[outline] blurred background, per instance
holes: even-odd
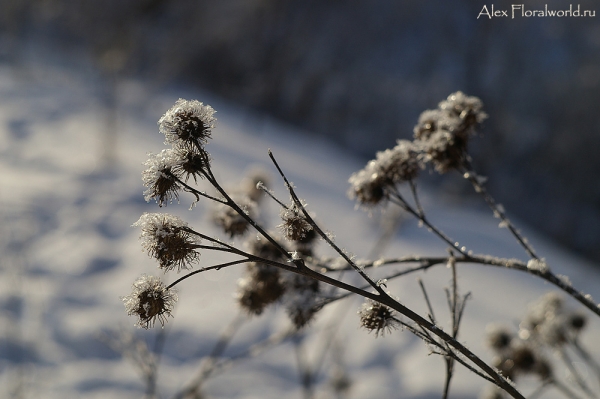
[[[261,0],[170,1],[159,0],[1,0],[0,5],[0,61],[17,67],[33,59],[85,68],[102,83],[98,94],[110,109],[117,96],[115,88],[122,79],[137,77],[156,87],[176,83],[206,89],[230,101],[299,126],[330,139],[367,159],[401,139],[409,139],[420,112],[434,107],[451,92],[459,90],[482,99],[490,116],[481,139],[474,140],[471,148],[476,168],[489,178],[489,188],[511,213],[571,248],[600,261],[600,184],[596,183],[600,168],[599,104],[600,100],[600,25],[597,18],[477,18],[486,3],[480,0],[375,1]],[[568,1],[526,1],[525,9],[568,9]],[[466,187],[454,183],[446,189],[460,196],[469,195]],[[573,6],[594,12],[597,2],[583,0]],[[495,9],[510,9],[511,1],[494,1]]]
[[[380,230],[378,217],[352,211],[354,205],[345,195],[349,175],[399,139],[409,139],[420,114],[458,90],[481,98],[490,117],[470,146],[474,167],[488,178],[488,189],[549,260],[553,271],[570,276],[574,286],[598,297],[597,270],[589,266],[600,260],[600,131],[600,17],[540,18],[477,18],[487,3],[481,0],[373,0],[369,1],[313,0],[0,0],[0,391],[0,397],[88,398],[139,397],[145,390],[137,372],[107,338],[129,334],[152,350],[168,332],[165,347],[156,351],[162,358],[159,389],[172,393],[194,374],[200,358],[210,352],[220,333],[234,317],[236,304],[232,296],[241,270],[225,269],[183,287],[176,315],[165,330],[134,330],[119,297],[129,294],[132,282],[142,273],[158,274],[155,263],[140,249],[137,230],[130,227],[143,212],[170,212],[216,235],[203,204],[188,213],[189,197],[165,210],[143,200],[140,173],[148,154],[164,148],[155,123],[178,97],[195,98],[215,106],[219,120],[210,149],[224,182],[236,182],[254,162],[272,171],[265,152],[271,146],[318,214],[360,257],[368,253]],[[442,362],[409,334],[374,341],[349,317],[339,339],[348,344],[348,368],[357,377],[353,397],[388,398],[403,392],[407,398],[440,398],[438,387],[431,376],[443,377]],[[423,176],[425,205],[440,227],[477,252],[522,259],[525,255],[460,177]],[[461,275],[461,287],[474,292],[477,305],[468,306],[463,336],[478,354],[488,355],[481,339],[486,323],[517,320],[526,304],[550,288],[539,280],[516,274],[476,269]],[[211,386],[213,397],[266,398],[301,397],[295,365],[288,346]],[[393,254],[445,252],[445,248],[415,225],[406,224],[392,242]],[[233,345],[236,349],[277,331],[287,320],[281,311],[255,320]],[[415,281],[407,278],[397,290],[407,304],[425,313]],[[423,276],[445,310],[443,287],[449,282],[446,269]],[[457,380],[457,396],[473,399],[480,388],[467,378]],[[571,5],[566,1],[526,1],[525,9],[565,9]],[[588,258],[584,266],[575,258],[559,253],[560,245]],[[582,0],[572,6],[596,12],[597,1]],[[494,10],[510,10],[511,2],[495,0]],[[546,245],[539,232],[551,237],[557,245]],[[217,261],[203,253],[202,266]],[[258,379],[273,389],[265,393]],[[271,226],[279,223],[275,209]]]

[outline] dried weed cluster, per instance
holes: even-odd
[[[585,314],[566,310],[562,298],[551,294],[533,306],[515,334],[510,329],[495,327],[488,332],[487,341],[496,355],[489,364],[456,340],[469,294],[460,296],[457,284],[457,264],[470,263],[515,269],[542,278],[578,301],[591,312],[600,315],[597,304],[556,275],[515,227],[485,188],[485,180],[472,169],[467,145],[487,116],[479,99],[456,91],[435,108],[422,113],[415,128],[413,141],[400,140],[395,147],[378,153],[363,169],[351,175],[349,195],[360,206],[371,210],[375,206],[397,206],[449,246],[448,257],[423,256],[358,262],[336,244],[317,222],[270,151],[269,155],[290,196],[289,201],[280,201],[268,187],[270,179],[261,172],[255,172],[244,179],[237,190],[225,190],[214,174],[207,146],[216,125],[215,110],[200,102],[180,99],[159,121],[159,129],[170,148],[150,157],[142,174],[146,200],[155,199],[159,206],[166,206],[186,192],[194,197],[194,203],[204,199],[212,203],[212,219],[227,237],[243,239],[244,245],[230,244],[195,230],[177,217],[167,214],[145,214],[133,225],[141,229],[142,246],[165,273],[170,271],[183,272],[199,262],[201,251],[229,252],[233,260],[191,271],[167,286],[158,277],[144,276],[134,283],[132,293],[123,298],[128,314],[138,318],[137,326],[148,328],[158,322],[164,325],[177,299],[174,286],[202,271],[244,264],[246,269],[238,284],[236,300],[247,315],[260,316],[267,307],[279,305],[285,308],[294,333],[307,327],[325,306],[352,295],[362,296],[365,302],[358,311],[358,323],[377,337],[401,328],[411,332],[426,342],[432,352],[443,356],[446,366],[446,381],[442,397],[448,397],[455,365],[459,363],[495,386],[486,396],[524,398],[514,383],[521,375],[534,374],[541,380],[539,390],[554,388],[568,397],[594,396],[594,392],[582,378],[575,378],[576,384],[561,383],[553,371],[554,353],[560,353],[568,366],[568,347],[600,372],[578,339],[586,320]],[[506,227],[529,256],[526,261],[475,255],[432,224],[420,203],[416,183],[420,172],[428,168],[439,173],[458,172],[483,198],[502,227]],[[425,286],[420,283],[429,314],[420,315],[402,304],[387,290],[387,281],[414,272],[425,270],[436,265],[447,265],[452,272],[452,283],[446,292],[453,326],[447,333],[437,322]],[[258,215],[264,197],[275,201],[280,208],[281,222],[273,232],[260,225]],[[412,262],[414,267],[375,282],[368,274],[372,267]],[[338,254],[336,259],[320,257],[315,247],[317,241],[323,242]],[[339,276],[342,271],[354,272],[362,278],[363,285],[351,284]],[[196,184],[201,179],[213,188],[211,194],[192,187],[190,176]],[[306,396],[312,397],[311,377],[307,374],[303,379]],[[189,386],[186,392],[200,395],[201,378]],[[343,372],[344,379],[343,391],[348,392],[349,381]]]

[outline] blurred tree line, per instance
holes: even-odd
[[[17,63],[27,42],[51,47],[67,57],[88,57],[109,81],[129,76],[146,78],[155,83],[188,82],[210,90],[233,101],[267,113],[329,137],[365,157],[373,157],[375,151],[392,146],[397,138],[409,138],[420,112],[432,107],[456,89],[482,98],[490,116],[482,139],[474,140],[472,152],[476,168],[489,177],[489,190],[506,205],[509,212],[550,233],[554,238],[600,261],[600,158],[596,153],[600,148],[600,111],[600,18],[476,18],[486,3],[480,0],[431,0],[420,2],[393,0],[356,1],[328,0],[0,0],[0,60]],[[529,0],[525,9],[568,9],[568,2]],[[572,5],[595,11],[596,1],[586,0]],[[495,9],[511,9],[510,1],[494,1]],[[464,186],[452,188],[458,194],[463,194]]]

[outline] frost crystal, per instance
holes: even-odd
[[[195,150],[182,147],[177,147],[173,149],[173,164],[171,171],[174,175],[180,178],[184,176],[186,183],[190,176],[193,176],[195,182],[198,177],[202,178],[204,175],[203,173],[207,170],[210,165],[210,156],[206,151],[199,152]]]
[[[199,242],[196,236],[192,235],[187,229],[187,223],[175,216],[167,214],[151,213],[144,213],[140,218],[133,226],[141,228],[140,240],[142,241],[142,247],[148,251],[149,255],[159,260],[160,267],[166,271],[175,269],[179,270],[188,268],[190,264],[198,260],[199,254],[194,249]]]
[[[215,110],[211,107],[196,100],[189,100],[180,99],[158,120],[159,131],[165,135],[165,144],[182,145],[188,147],[204,144],[210,138],[211,130],[215,127],[216,119],[214,116]]]
[[[305,242],[309,242],[316,238],[316,235],[311,224],[306,219],[304,215],[297,205],[293,203],[286,208],[282,208],[280,215],[283,223],[277,227],[281,230],[286,239],[292,241]]]
[[[530,259],[527,264],[527,269],[533,271],[537,271],[541,273],[546,273],[550,270],[549,267],[545,261],[545,259]]]
[[[385,192],[386,188],[402,182],[411,180],[416,178],[420,169],[418,157],[418,151],[413,143],[405,140],[400,140],[394,148],[385,150],[376,154],[376,159],[371,161],[361,170],[353,174],[349,179],[350,187],[349,196],[364,205],[375,205],[385,198]]]
[[[173,308],[178,298],[175,290],[167,288],[158,277],[143,275],[133,283],[133,290],[131,294],[121,298],[125,306],[128,315],[133,315],[138,316],[137,326],[147,329],[154,324],[157,320],[164,326],[167,316],[171,316]]]
[[[562,284],[567,287],[571,287],[572,285],[572,283],[569,277],[566,275],[559,274],[557,276],[560,280]]]
[[[165,205],[174,199],[178,198],[178,191],[181,187],[177,180],[177,177],[173,169],[179,165],[180,159],[172,149],[166,149],[157,154],[149,154],[149,159],[143,164],[147,167],[142,173],[142,178],[144,186],[149,188],[144,193],[145,200],[149,202],[151,198],[155,198],[159,206]]]
[[[246,276],[238,281],[238,290],[236,294],[236,298],[242,308],[250,314],[257,315],[261,314],[267,306],[279,300],[285,291],[285,287],[281,281],[279,268],[263,264],[252,263],[247,266],[246,272]]]
[[[371,300],[364,303],[358,313],[360,317],[361,326],[370,331],[375,331],[375,336],[383,335],[387,332],[390,333],[392,329],[397,329],[399,323],[395,320],[393,311],[386,306]]]
[[[488,117],[482,110],[483,104],[478,98],[466,96],[461,92],[457,92],[450,95],[446,100],[441,102],[436,110],[429,110],[422,113],[417,124],[414,129],[414,136],[422,150],[421,159],[426,162],[431,162],[438,172],[443,173],[460,166],[467,158],[466,150],[469,137],[474,134],[476,127]]]

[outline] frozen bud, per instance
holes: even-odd
[[[483,104],[478,98],[467,96],[461,92],[457,92],[450,95],[446,100],[441,102],[436,110],[429,110],[422,113],[417,124],[414,129],[415,140],[423,151],[422,161],[431,162],[439,173],[443,173],[461,166],[468,159],[467,152],[468,137],[473,134],[476,127],[488,117],[482,110]]]
[[[387,184],[382,174],[377,169],[375,161],[370,161],[365,168],[351,175],[352,176],[348,180],[351,186],[348,194],[350,198],[357,200],[360,204],[370,206],[376,205],[382,201],[386,196],[385,189],[384,189]]]
[[[459,91],[449,95],[447,99],[439,103],[439,109],[446,112],[451,115],[455,115],[462,120],[463,130],[466,134],[470,133],[470,129],[483,122],[488,116],[483,110],[483,103],[479,98],[472,96],[468,96]]]
[[[549,292],[532,304],[529,307],[525,322],[530,328],[534,329],[548,321],[555,319],[563,311],[564,303],[563,297],[558,292]]]
[[[318,236],[314,229],[312,229],[305,234],[305,236],[298,241],[294,242],[292,248],[298,255],[298,256],[303,258],[306,257],[310,257],[314,256],[314,249],[315,241]]]
[[[211,136],[211,130],[215,127],[216,119],[214,116],[215,110],[211,107],[196,100],[189,101],[180,98],[158,121],[159,131],[165,135],[165,144],[172,144],[172,145],[198,149],[203,146]]]
[[[241,307],[250,314],[260,315],[267,306],[275,302],[281,298],[285,291],[285,287],[280,280],[280,273],[278,269],[272,266],[257,264],[250,264],[247,270],[247,276],[239,280],[238,285],[237,299]]]
[[[538,325],[535,331],[539,339],[546,344],[552,346],[561,346],[567,342],[567,321],[564,316],[557,316],[546,320],[542,324]]]
[[[370,331],[368,332],[374,331],[376,337],[380,335],[384,335],[386,331],[389,333],[394,329],[396,329],[398,324],[391,309],[381,303],[369,300],[365,303],[364,303],[358,313],[360,317],[361,326]]]
[[[579,312],[573,312],[567,316],[567,323],[568,327],[576,332],[580,331],[585,327],[586,323],[586,316],[583,314]]]
[[[552,373],[551,365],[530,345],[521,341],[511,347],[510,352],[504,354],[498,363],[494,362],[494,366],[498,367],[504,375],[512,379],[519,374],[537,374],[542,380],[546,380],[551,377]]]
[[[549,312],[555,314],[561,312],[564,306],[564,299],[562,295],[558,292],[550,292],[541,297],[538,303],[545,312]]]
[[[150,256],[157,259],[161,268],[167,271],[175,269],[179,270],[190,268],[190,264],[197,261],[200,255],[194,250],[199,243],[198,238],[189,231],[185,222],[179,218],[175,216],[167,214],[151,213],[144,213],[140,218],[133,226],[142,228],[140,238],[143,248],[147,250]]]
[[[497,351],[501,351],[505,350],[509,347],[511,342],[513,338],[513,335],[506,327],[494,325],[491,325],[486,328],[486,341],[489,347]]]
[[[310,323],[314,318],[316,314],[322,307],[317,302],[314,297],[309,297],[306,302],[297,302],[293,304],[289,304],[286,310],[291,321],[297,329],[301,329]]]
[[[418,156],[418,151],[414,143],[406,140],[399,140],[396,146],[392,148],[376,154],[376,160],[377,166],[386,179],[394,184],[415,179],[418,175],[420,168]]]
[[[285,304],[288,315],[295,327],[299,329],[305,326],[312,321],[317,312],[322,308],[321,304],[319,300],[320,285],[318,281],[308,277],[294,273],[288,272],[283,272],[282,277],[286,288],[286,292],[283,300]]]
[[[537,362],[536,355],[533,350],[533,349],[526,345],[519,345],[512,349],[511,358],[514,364],[515,371],[520,372],[527,373],[535,370],[535,367]]]
[[[417,124],[414,128],[414,138],[418,141],[424,141],[430,138],[433,133],[440,130],[450,132],[454,131],[460,125],[460,119],[439,109],[427,110],[421,113]]]
[[[249,222],[233,208],[226,204],[220,203],[213,208],[212,215],[212,219],[215,224],[223,229],[223,231],[231,237],[244,235],[243,234],[248,230]],[[251,218],[255,218],[256,208],[256,203],[248,197],[244,195],[236,195],[231,197],[245,214]]]
[[[285,238],[291,241],[308,241],[315,238],[313,228],[309,222],[307,221],[302,212],[294,203],[285,208],[282,209],[280,215],[283,222],[282,224],[278,226],[282,232]],[[313,232],[313,234],[309,233]]]
[[[385,198],[386,187],[391,187],[397,184],[415,179],[418,175],[420,168],[419,151],[414,143],[404,140],[400,140],[394,148],[376,153],[376,159],[369,161],[364,169],[351,175],[349,182],[351,186],[349,196],[364,205],[375,205]]]
[[[177,177],[181,177],[185,176],[185,181],[187,181],[191,175],[196,182],[198,177],[202,178],[205,172],[210,165],[210,158],[208,153],[204,151],[198,151],[182,147],[177,147],[173,150],[177,159],[177,160],[172,169],[172,173]]]
[[[425,141],[420,142],[423,150],[422,159],[426,162],[431,162],[436,171],[443,174],[462,165],[466,157],[466,141],[457,137],[445,130],[439,130],[432,133],[430,137]]]
[[[546,360],[544,359],[538,359],[538,360],[534,369],[534,373],[536,373],[540,378],[543,381],[547,380],[552,378],[552,367],[550,363]]]
[[[129,316],[137,316],[139,319],[136,325],[146,329],[154,325],[157,320],[164,326],[167,316],[171,316],[172,311],[177,299],[177,295],[174,289],[168,289],[160,279],[152,276],[143,275],[133,283],[133,290],[131,294],[121,298]]]
[[[149,154],[149,159],[143,164],[147,167],[142,173],[143,185],[148,188],[144,193],[145,200],[148,201],[153,197],[161,207],[174,199],[178,199],[178,192],[181,188],[174,169],[178,167],[179,158],[172,149],[166,149],[157,154]]]

